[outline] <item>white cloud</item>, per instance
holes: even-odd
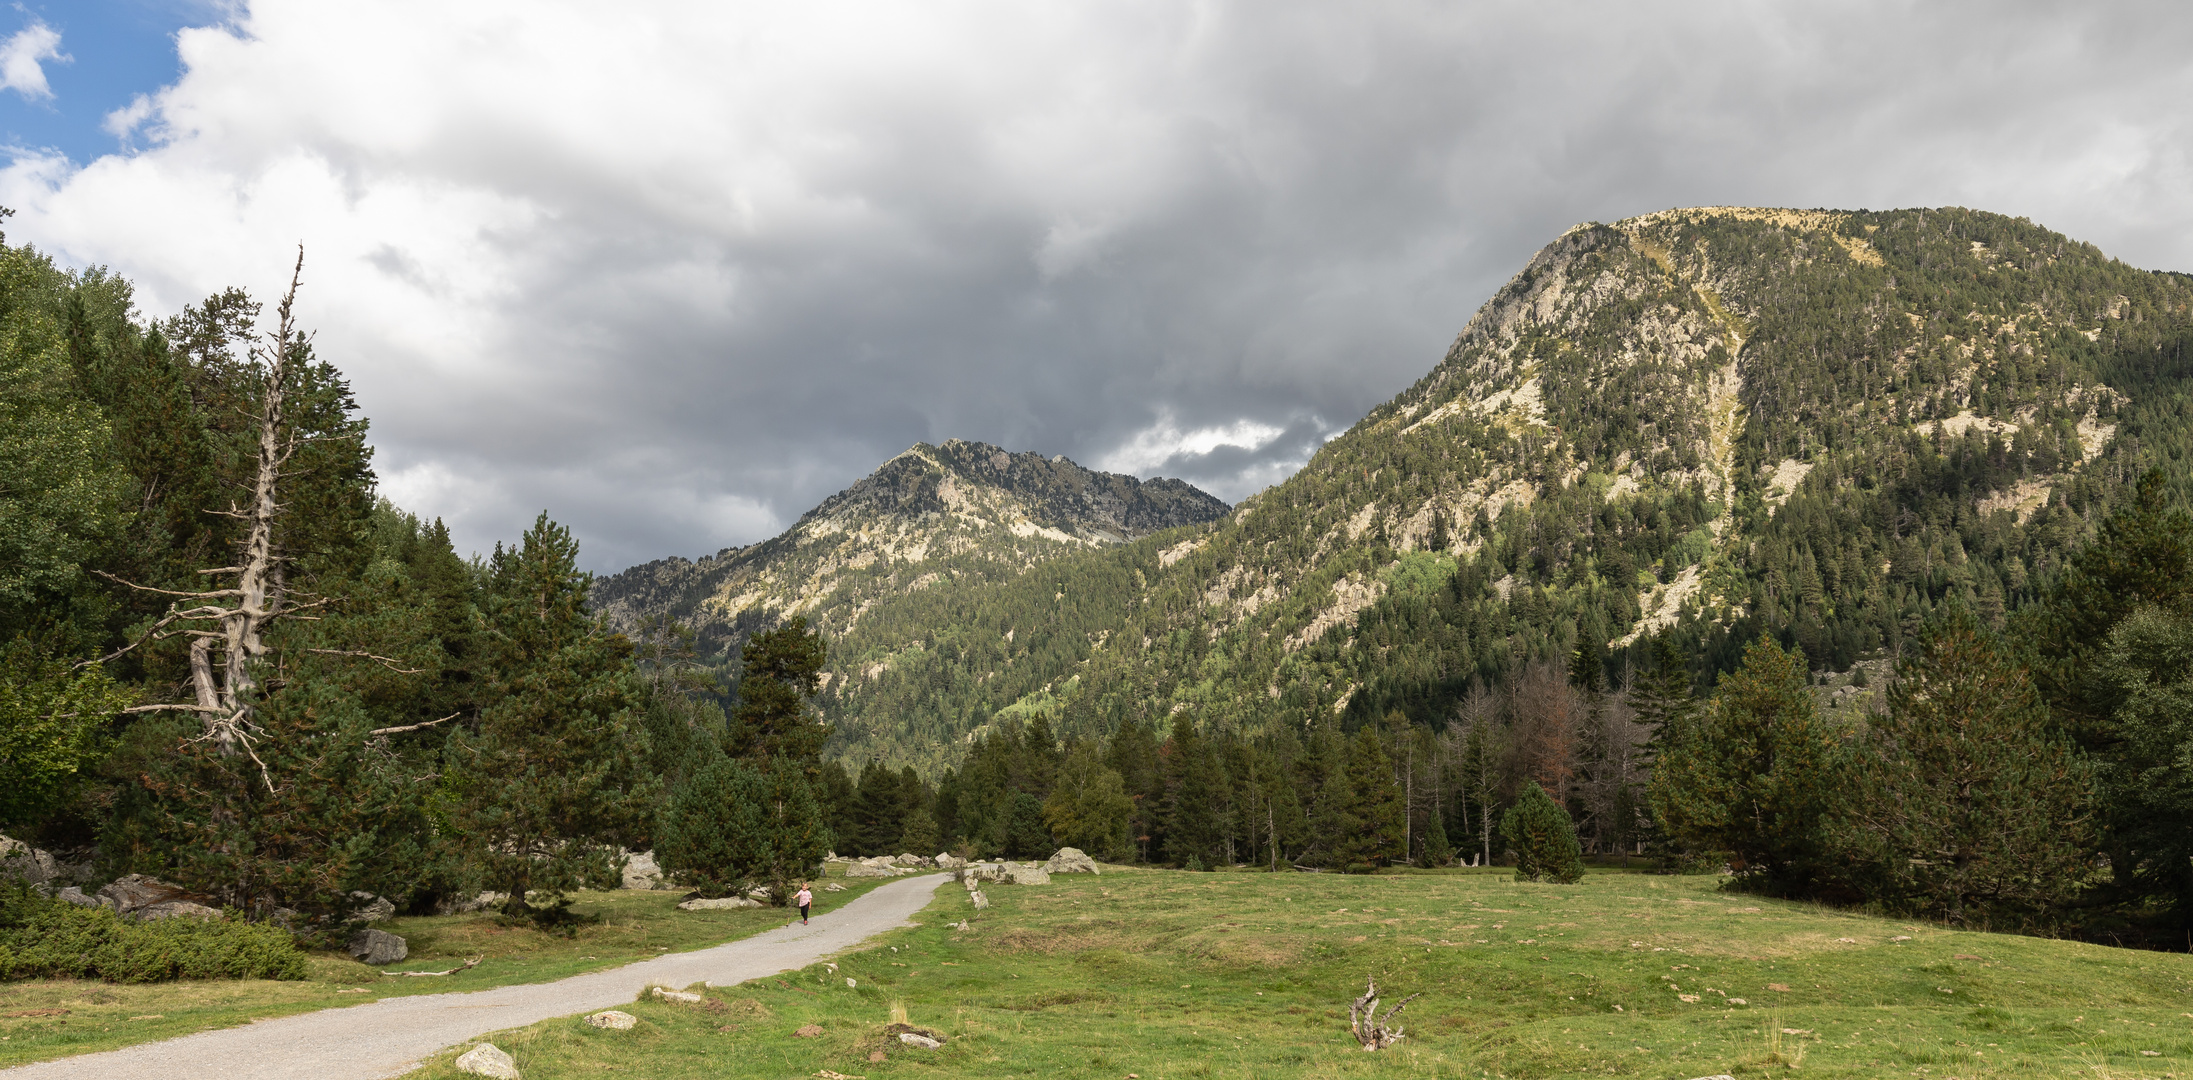
[[[303,313],[371,416],[388,490],[413,511],[446,517],[467,548],[514,537],[543,506],[575,527],[595,568],[756,540],[915,441],[962,437],[1133,469],[1168,467],[1230,499],[1285,474],[1335,422],[1343,425],[1426,372],[1484,296],[1566,226],[1682,204],[1975,205],[2030,216],[2142,265],[2193,269],[2193,119],[2161,105],[2193,92],[2193,14],[2174,3],[2111,9],[1848,2],[1810,5],[1335,5],[1296,0],[1064,0],[1058,4],[521,0],[255,1],[177,36],[183,76],[107,119],[136,149],[85,163],[22,155],[0,173],[10,237],[130,275],[154,316],[235,283],[272,296],[299,241],[308,247]]]
[[[1133,474],[1146,473],[1181,458],[1206,456],[1222,447],[1254,452],[1268,446],[1285,432],[1281,427],[1248,419],[1238,419],[1229,424],[1183,431],[1174,417],[1168,413],[1101,458],[1099,467],[1106,471]]]
[[[70,62],[71,58],[60,51],[61,35],[42,22],[35,20],[0,44],[0,88],[13,90],[25,98],[33,100],[51,99],[53,95],[42,66],[42,61]]]

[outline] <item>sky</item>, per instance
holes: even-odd
[[[157,320],[231,284],[273,300],[300,243],[307,263],[299,310],[371,419],[382,491],[405,510],[447,520],[462,551],[515,539],[542,510],[574,529],[591,570],[757,542],[917,441],[980,440],[1143,476],[1180,476],[1232,502],[1287,477],[1322,443],[1432,369],[1473,312],[1540,247],[1574,224],[1696,204],[1863,208],[1965,205],[2031,218],[2141,267],[2193,271],[2193,8],[2179,3],[1331,3],[1270,0],[857,3],[217,0],[81,0],[0,8],[0,192],[9,240],[133,279],[142,316]]]

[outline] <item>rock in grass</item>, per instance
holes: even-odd
[[[1043,870],[1050,874],[1071,873],[1101,874],[1101,872],[1095,860],[1079,849],[1065,846],[1055,853],[1044,865]]]
[[[845,891],[845,887],[842,883],[833,882],[825,885],[825,890],[831,892],[838,892]]]
[[[1028,866],[1007,867],[1000,880],[1004,883],[1019,885],[1046,885],[1050,883],[1050,875],[1042,867]]]
[[[154,921],[172,918],[188,918],[206,921],[222,919],[224,915],[219,909],[185,900],[174,900],[148,906],[139,910],[137,914],[140,919]]]
[[[349,899],[355,903],[349,914],[352,919],[367,923],[379,922],[394,917],[396,909],[392,901],[366,891],[354,891],[349,894]]]
[[[764,906],[761,902],[743,897],[725,897],[716,899],[698,898],[683,901],[677,905],[680,910],[690,911],[756,908]]]
[[[521,1076],[512,1057],[492,1044],[482,1044],[455,1059],[454,1065],[460,1072],[502,1080],[521,1080]]]
[[[652,987],[652,995],[674,1002],[690,1004],[699,1004],[702,1000],[701,995],[696,993],[672,990],[661,986]]]
[[[942,1044],[937,1040],[924,1035],[911,1032],[903,1032],[898,1035],[899,1040],[904,1044],[924,1049],[935,1049],[940,1048]]]
[[[361,930],[350,938],[347,947],[348,953],[361,963],[376,966],[386,965],[404,960],[408,954],[408,947],[405,939],[397,935],[376,929],[366,928]]]
[[[628,890],[650,890],[660,887],[663,882],[662,871],[652,851],[634,853],[625,852],[628,857],[621,876],[622,888]]]
[[[980,910],[986,909],[989,905],[987,898],[980,890],[974,890],[969,892],[969,897],[975,909]]]
[[[585,1022],[594,1027],[609,1030],[623,1031],[632,1029],[637,1024],[637,1018],[631,1014],[616,1010],[609,1010],[585,1016]]]

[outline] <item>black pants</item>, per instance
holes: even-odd
[[[801,905],[800,909],[803,921],[809,920],[810,905]]]

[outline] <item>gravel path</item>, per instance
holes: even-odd
[[[925,875],[887,883],[802,927],[799,923],[703,950],[673,954],[613,969],[540,984],[508,986],[479,992],[393,997],[358,1006],[323,1010],[121,1049],[0,1070],[6,1080],[83,1077],[117,1080],[282,1080],[364,1080],[401,1075],[427,1056],[494,1031],[628,1004],[650,983],[682,988],[698,981],[723,986],[806,966],[882,931],[909,924],[909,917],[926,906],[945,875]]]

